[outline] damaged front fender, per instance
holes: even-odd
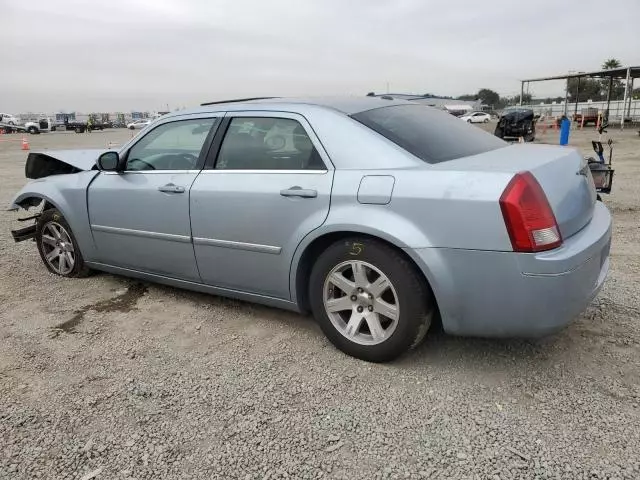
[[[91,182],[100,173],[97,169],[87,171],[80,171],[72,175],[54,175],[34,180],[26,184],[12,199],[9,210],[16,210],[21,208],[28,209],[43,203],[57,209],[65,218],[71,228],[85,259],[89,260],[94,256],[95,248],[90,228],[87,204],[87,190]],[[27,240],[33,231],[26,229],[19,229],[12,233],[15,239]]]

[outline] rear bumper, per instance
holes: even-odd
[[[409,252],[422,266],[431,284],[439,306],[445,331],[452,334],[491,337],[540,337],[562,329],[586,308],[602,287],[608,271],[611,234],[611,216],[606,207],[598,201],[591,222],[579,232],[566,240],[561,247],[548,252],[530,254],[452,249],[417,249]]]

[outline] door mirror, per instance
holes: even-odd
[[[103,171],[117,171],[119,164],[119,154],[114,151],[109,151],[100,155],[97,162],[99,169]]]

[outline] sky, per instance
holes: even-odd
[[[606,58],[616,57],[625,65],[640,65],[640,0],[593,1],[589,0],[111,0],[0,0],[0,112],[17,113],[32,112],[165,110],[193,106],[206,101],[255,96],[363,95],[368,92],[427,93],[455,96],[490,87],[505,96],[520,93],[520,79],[597,69]],[[563,96],[563,82],[531,84],[534,96]]]

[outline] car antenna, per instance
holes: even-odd
[[[217,101],[202,103],[201,106],[204,106],[217,104],[232,103],[249,101],[260,100],[279,98],[280,97],[248,97],[250,98],[245,98],[233,99]]]

